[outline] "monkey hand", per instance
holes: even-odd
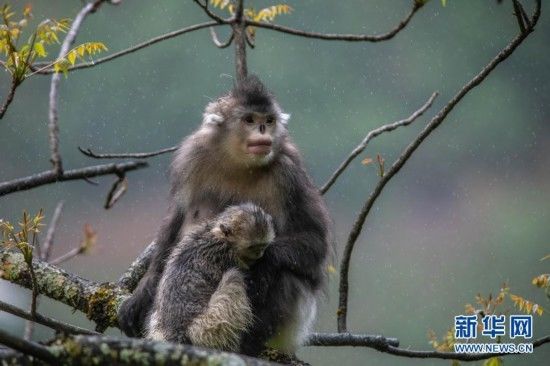
[[[135,291],[133,295],[122,303],[118,311],[118,321],[120,329],[129,337],[139,337],[143,336],[146,322],[149,310],[152,309],[154,294],[149,293],[146,287],[140,286]],[[148,282],[145,277],[141,282]]]
[[[242,243],[236,247],[236,252],[240,268],[247,269],[252,265],[260,258],[262,257],[264,253],[270,242],[250,242],[248,243]]]

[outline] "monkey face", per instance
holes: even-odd
[[[237,85],[230,93],[209,104],[205,109],[203,121],[204,131],[215,137],[214,143],[221,147],[225,156],[229,157],[233,167],[241,167],[250,168],[267,165],[275,160],[287,136],[286,124],[290,116],[284,113],[273,96],[263,85],[257,77],[251,76]]]
[[[264,111],[260,111],[253,109],[236,108],[227,125],[229,132],[226,139],[226,152],[232,157],[234,161],[240,162],[248,167],[259,166],[269,164],[277,155],[286,133],[286,129],[284,125],[285,120],[282,114],[273,108]]]
[[[244,203],[239,205],[229,206],[216,218],[216,223],[213,229],[214,233],[219,237],[225,240],[236,243],[237,242],[247,243],[258,242],[269,242],[273,240],[274,236],[273,218],[258,206],[252,203]]]
[[[265,249],[274,238],[275,234],[271,216],[264,211],[259,207],[251,203],[247,203],[234,206],[230,206],[217,217],[212,233],[219,239],[230,243],[234,246],[236,254],[242,266],[246,268],[262,256]]]

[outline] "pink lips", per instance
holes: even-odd
[[[252,140],[248,142],[247,147],[247,152],[252,154],[261,155],[265,155],[270,153],[271,149],[272,141],[269,139],[260,139],[256,140]]]

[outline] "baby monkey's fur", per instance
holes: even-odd
[[[183,343],[229,351],[238,351],[243,333],[252,325],[253,318],[252,307],[246,292],[246,285],[242,269],[246,269],[262,256],[267,245],[273,240],[275,235],[271,216],[254,204],[247,203],[228,207],[211,222],[204,223],[191,230],[176,246],[169,257],[157,291],[153,309],[148,324],[147,335],[150,339]]]

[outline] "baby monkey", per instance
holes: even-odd
[[[213,220],[199,225],[184,236],[171,253],[161,278],[147,328],[147,335],[149,339],[184,343],[227,351],[238,351],[243,333],[249,329],[253,321],[252,307],[247,294],[245,281],[242,269],[247,269],[263,255],[265,249],[273,239],[275,235],[271,216],[254,204],[247,203],[228,207]]]

